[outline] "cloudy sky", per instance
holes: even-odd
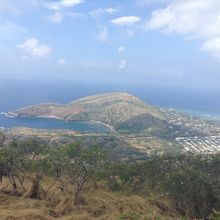
[[[220,0],[110,0],[106,1],[98,0],[0,0],[0,78],[21,79],[26,78],[31,79],[81,81],[123,83],[181,86],[212,88],[218,88],[220,83]]]

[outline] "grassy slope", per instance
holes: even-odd
[[[121,220],[125,219],[134,220],[162,219],[160,220],[176,219],[172,210],[166,201],[161,202],[157,199],[146,199],[137,195],[130,195],[120,192],[113,192],[108,190],[103,184],[100,183],[88,188],[81,196],[82,200],[81,205],[73,205],[73,199],[69,194],[59,191],[57,187],[59,185],[55,185],[50,192],[47,199],[37,200],[27,198],[27,193],[20,197],[10,195],[0,192],[0,220],[54,220],[56,219],[61,220],[91,220],[95,219],[104,220]],[[11,188],[8,184],[8,180],[4,178],[2,183],[0,185],[1,190],[5,189],[10,192]],[[43,182],[42,186],[46,189],[51,182],[47,177]],[[26,186],[28,190],[31,188],[31,183],[26,182]]]
[[[144,132],[150,135],[160,135],[163,133],[167,134],[171,131],[169,131],[167,122],[166,122],[164,113],[158,108],[147,104],[138,98],[132,95],[125,93],[106,93],[108,94],[103,94],[82,98],[64,105],[49,103],[41,104],[28,107],[24,108],[18,110],[13,113],[8,113],[16,116],[25,117],[40,117],[53,118],[70,121],[78,120],[89,121],[95,121],[103,123],[109,127],[113,131],[117,130],[117,131],[125,133],[131,133]]]
[[[41,104],[28,107],[20,109],[14,112],[16,115],[20,116],[43,117],[56,118],[68,120],[93,120],[102,122],[107,124],[114,125],[120,122],[124,122],[130,119],[135,116],[142,114],[148,114],[155,118],[159,119],[158,120],[163,118],[163,114],[159,109],[152,106],[146,104],[136,97],[126,93],[108,93],[99,95],[86,97],[81,99],[79,99],[66,105],[61,105],[50,103]]]
[[[118,193],[112,193],[102,190],[96,190],[94,191],[87,192],[85,196],[86,200],[86,204],[76,207],[71,208],[71,211],[69,211],[69,202],[68,198],[64,199],[55,207],[50,207],[50,201],[41,201],[28,199],[21,197],[16,197],[0,194],[0,219],[3,220],[51,220],[55,219],[64,220],[90,220],[94,219],[111,220],[129,219],[133,220],[146,219],[178,219],[170,216],[171,213],[168,210],[164,212],[161,209],[142,198],[138,196],[128,196]],[[70,213],[62,216],[58,214],[61,214],[66,211]]]

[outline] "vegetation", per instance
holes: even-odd
[[[161,132],[165,131],[165,133],[169,131],[166,124],[165,117],[164,113],[158,108],[147,104],[142,101],[138,98],[132,95],[125,93],[109,93],[86,97],[74,101],[65,105],[60,105],[52,103],[46,103],[32,106],[20,109],[14,112],[10,112],[9,114],[14,116],[27,117],[40,117],[55,118],[63,120],[71,121],[76,120],[93,121],[97,121],[106,124],[112,132],[122,132],[127,133],[134,132],[147,131],[153,135],[155,131],[158,135],[158,130]],[[154,129],[151,132],[151,127]]]
[[[220,185],[220,176],[219,172],[220,160],[220,155],[181,155],[179,156],[165,156],[152,158],[145,162],[132,164],[112,164],[108,166],[107,171],[105,171],[107,183],[112,190],[119,190],[126,191],[148,197],[156,196],[163,200],[168,200],[175,211],[181,215],[191,219],[191,218],[206,219],[210,217],[220,209],[220,193],[219,189]]]
[[[14,200],[18,205],[22,203],[27,217],[17,217],[17,219],[54,219],[58,218],[63,219],[218,219],[220,207],[220,155],[200,155],[158,156],[152,157],[143,162],[116,163],[106,160],[106,153],[104,149],[94,146],[86,147],[79,141],[69,144],[64,147],[51,148],[35,139],[20,142],[14,141],[7,144],[2,141],[2,145],[0,149],[0,171],[1,175],[0,210],[0,219],[15,219],[16,215],[12,215],[6,214],[5,208],[2,208],[2,201],[7,201],[7,208],[14,207]],[[31,209],[35,214],[30,217]],[[37,209],[42,210],[42,213],[36,212]],[[35,216],[42,216],[38,218]]]

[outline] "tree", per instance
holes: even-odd
[[[0,162],[3,173],[7,176],[12,187],[12,194],[26,193],[27,189],[25,185],[25,181],[31,181],[36,187],[36,183],[40,184],[40,181],[42,177],[42,173],[46,170],[45,165],[46,158],[44,154],[45,148],[44,144],[36,139],[30,139],[32,140],[21,141],[23,142],[13,141],[1,148],[0,149]],[[22,190],[22,192],[18,192],[18,185]]]
[[[74,204],[78,204],[82,202],[82,198],[80,196],[81,192],[83,192],[86,188],[87,183],[92,180],[94,176],[94,172],[100,167],[102,161],[105,156],[105,152],[101,149],[95,146],[94,146],[87,148],[83,148],[83,144],[80,142],[76,142],[69,144],[66,148],[65,154],[66,156],[66,172],[68,176],[69,180],[69,183],[74,186]]]
[[[0,132],[0,149],[4,146],[6,138],[3,132]],[[4,170],[3,172],[4,167],[3,169],[3,165],[0,161],[0,182],[2,182],[3,178]],[[1,158],[0,160],[1,162]]]
[[[1,131],[0,132],[0,148],[3,147],[6,140],[6,138],[5,134]]]
[[[0,161],[2,170],[1,171],[6,174],[12,187],[12,193],[13,195],[17,195],[18,193],[18,189],[16,180],[17,176],[16,167],[17,161],[19,157],[18,151],[10,147],[5,147],[0,149]]]

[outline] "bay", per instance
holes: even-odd
[[[76,99],[87,96],[110,92],[128,92],[140,98],[147,103],[164,108],[172,108],[194,115],[216,119],[220,119],[220,91],[216,91],[201,89],[178,88],[143,84],[103,84],[96,84],[88,82],[62,81],[58,82],[52,81],[12,80],[0,80],[0,112],[4,112],[13,111],[19,108],[45,102],[52,102],[64,104]],[[70,129],[78,131],[92,131],[96,132],[109,130],[104,125],[91,122],[84,122],[80,121],[68,122],[57,120],[29,118],[9,118],[4,115],[0,115],[0,127],[8,127],[23,126],[36,128],[53,129]]]

